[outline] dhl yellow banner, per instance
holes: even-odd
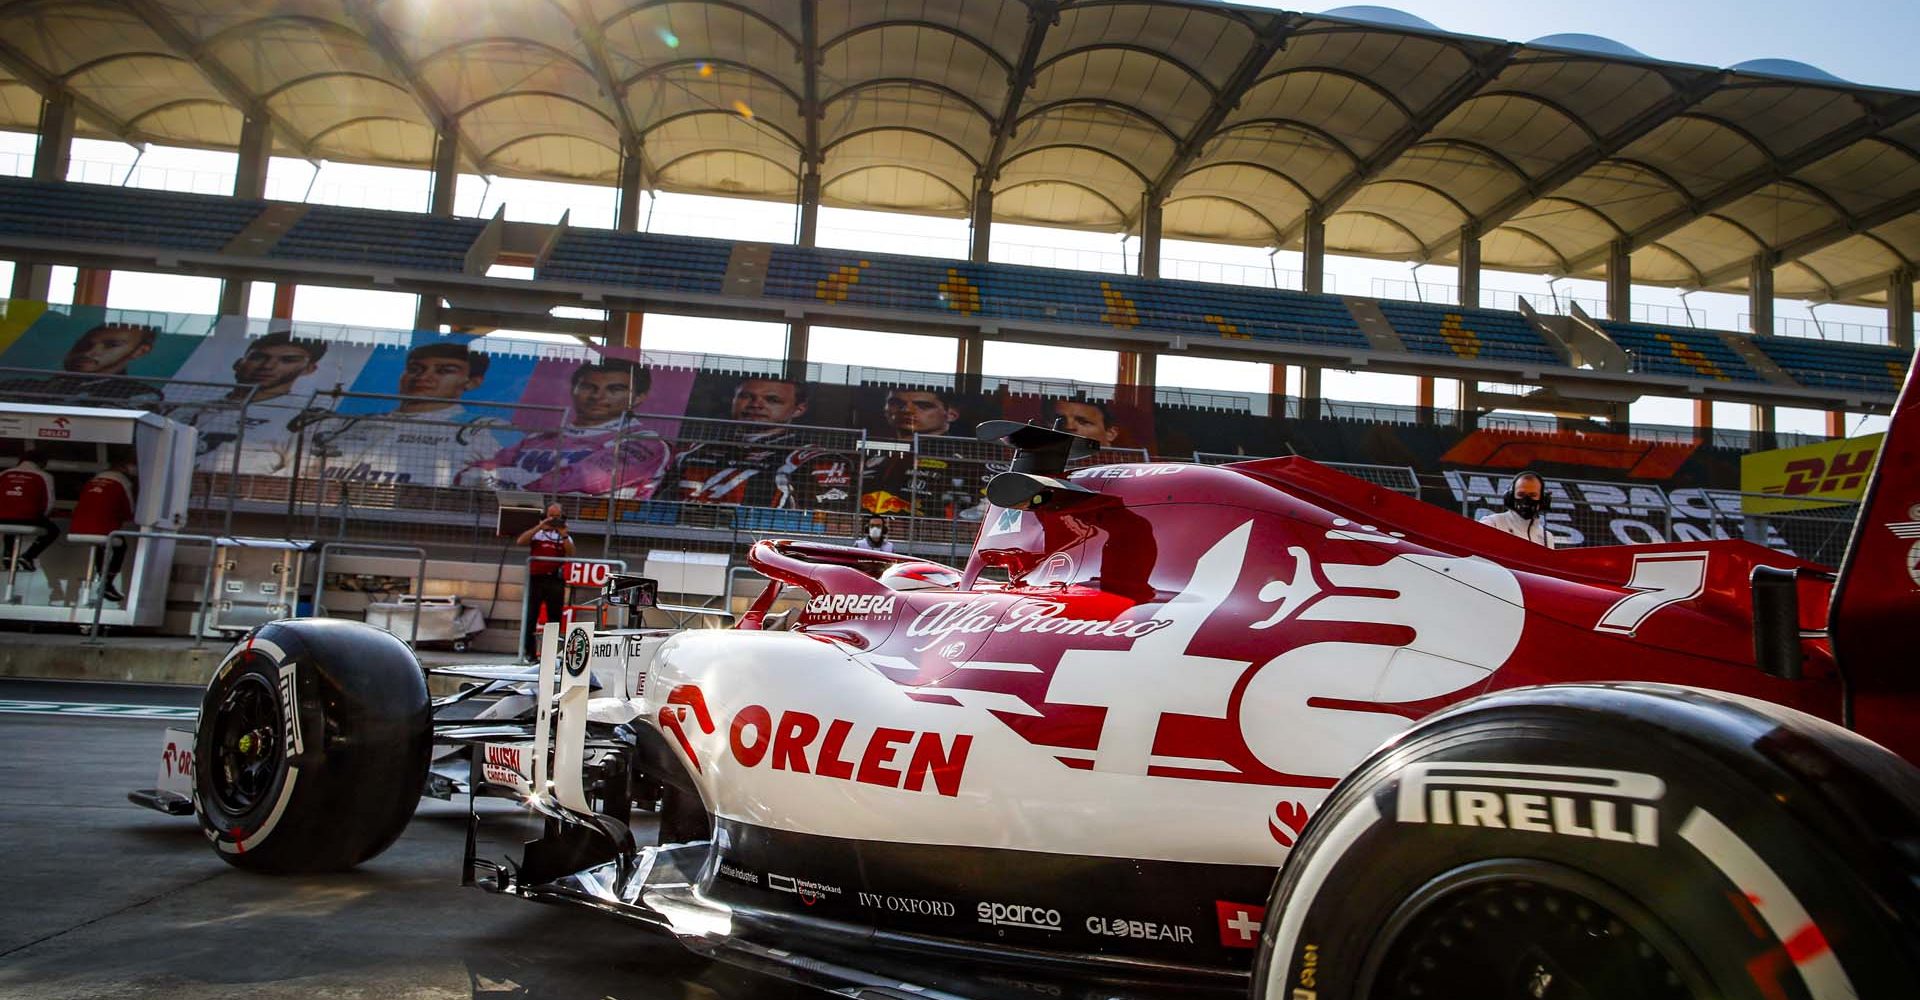
[[[1743,513],[1751,515],[1789,512],[1829,506],[1832,501],[1859,501],[1885,435],[1875,434],[1803,446],[1746,454],[1741,458],[1741,489],[1744,496]]]

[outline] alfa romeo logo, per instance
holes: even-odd
[[[561,662],[568,675],[579,677],[587,668],[590,652],[590,643],[586,628],[577,628],[568,633],[562,653]]]

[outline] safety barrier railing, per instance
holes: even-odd
[[[224,536],[127,529],[119,529],[108,533],[102,547],[102,554],[109,549],[115,539],[160,539],[202,543],[208,545],[208,557],[199,605],[194,621],[194,639],[191,648],[198,649],[204,646],[205,624],[212,596],[218,558]],[[96,646],[103,645],[101,622],[107,586],[95,587],[91,624],[83,644]]]
[[[419,561],[414,579],[413,595],[417,598],[423,597],[426,574],[427,550],[421,546],[335,541],[319,545],[313,606],[315,617],[328,617],[325,601],[326,570],[329,554],[336,550],[354,550],[359,554],[386,553],[415,555]],[[410,647],[417,645],[422,608],[417,599],[413,605],[412,625],[408,643]]]

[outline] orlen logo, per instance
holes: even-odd
[[[733,758],[747,768],[758,766],[917,792],[931,789],[944,796],[957,798],[973,736],[968,734],[944,735],[885,727],[863,727],[856,738],[854,722],[841,719],[824,720],[807,712],[782,711],[776,725],[772,713],[764,706],[750,705],[738,711],[730,726],[729,745]]]
[[[164,768],[169,777],[192,777],[194,755],[191,746],[184,749],[179,748],[175,742],[169,741],[162,755]]]
[[[1062,927],[1063,920],[1059,910],[1026,905],[981,902],[976,909],[979,922],[995,926],[1007,926],[1046,931],[1059,931]]]
[[[896,606],[896,598],[888,595],[825,594],[812,598],[806,606],[806,613],[812,615],[848,615],[855,616],[892,614]]]

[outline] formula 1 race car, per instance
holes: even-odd
[[[654,643],[618,630],[548,628],[531,743],[480,743],[478,792],[513,796],[549,820],[518,862],[466,857],[467,878],[492,892],[593,908],[668,932],[694,951],[859,996],[1251,994],[1279,998],[1907,997],[1920,976],[1920,696],[1910,631],[1920,600],[1920,399],[1908,384],[1839,575],[1740,540],[1553,552],[1296,458],[1214,467],[1144,463],[1065,471],[1091,443],[1048,429],[996,421],[980,432],[1015,449],[965,568],[931,566],[902,556],[798,541],[760,541],[749,559],[772,583],[734,629],[684,632]],[[206,833],[230,863],[269,871],[340,868],[379,853],[407,820],[429,759],[428,703],[413,656],[389,635],[345,622],[294,620],[261,626],[211,681],[199,733],[196,806]],[[609,749],[666,792],[655,845],[638,844],[617,788],[595,801],[582,778],[590,751]],[[603,745],[588,737],[592,675],[618,673],[630,723]],[[789,585],[810,598],[784,629],[768,613]],[[230,776],[259,774],[242,797]],[[283,834],[324,825],[322,840]]]

